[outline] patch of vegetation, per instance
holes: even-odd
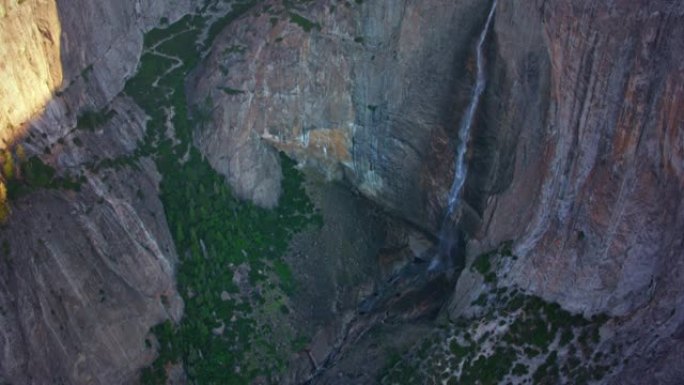
[[[191,377],[199,383],[245,384],[259,374],[272,375],[282,364],[277,358],[287,353],[271,343],[278,338],[263,330],[257,333],[258,324],[253,317],[253,308],[260,303],[252,300],[234,281],[235,266],[245,265],[249,267],[251,283],[254,287],[277,277],[285,294],[295,289],[294,277],[288,266],[279,258],[284,252],[292,234],[304,228],[309,222],[307,217],[313,213],[310,203],[299,201],[297,193],[285,190],[278,209],[270,211],[236,200],[226,185],[223,177],[217,174],[193,147],[190,151],[190,159],[183,165],[160,165],[164,178],[161,185],[162,197],[168,221],[178,250],[183,256],[177,275],[178,288],[185,301],[185,316],[180,325],[169,332],[156,333],[160,341],[160,357],[150,371],[160,372],[168,362],[183,362]],[[219,336],[210,331],[221,326],[225,327]],[[247,367],[248,355],[254,355],[254,364]],[[269,259],[274,273],[269,275]],[[227,299],[223,292],[235,298]]]
[[[233,53],[242,54],[246,51],[246,47],[242,45],[232,45],[232,46],[225,49],[222,53],[224,55],[228,55]]]
[[[197,64],[202,44],[196,44],[206,23],[200,16],[188,16],[165,28],[150,31],[138,73],[127,82],[125,90],[150,116],[144,138],[133,155],[100,162],[98,168],[132,164],[141,156],[152,156],[161,175],[160,196],[180,260],[176,275],[178,290],[185,302],[185,315],[178,325],[168,321],[153,328],[159,355],[152,365],[144,370],[141,379],[143,384],[163,384],[166,380],[166,369],[173,364],[182,364],[191,383],[206,384],[250,384],[257,375],[277,383],[277,375],[284,367],[286,357],[303,343],[289,327],[285,318],[290,313],[287,296],[297,289],[296,276],[281,258],[294,234],[322,221],[307,196],[302,185],[303,177],[289,158],[281,155],[283,178],[281,199],[276,209],[268,210],[237,199],[227,185],[224,177],[215,171],[192,143],[192,130],[202,124],[200,115],[193,116],[187,104],[184,89],[184,78]],[[220,21],[226,23],[236,18],[256,2],[240,3]],[[172,111],[173,140],[167,133],[168,111]],[[210,26],[209,36],[215,36],[223,27]]]
[[[573,328],[567,328],[562,332],[561,337],[559,343],[561,346],[565,346],[574,339],[574,333],[572,329]]]
[[[204,46],[208,47],[218,34],[228,25],[243,15],[260,2],[257,0],[246,0],[248,1],[235,2],[232,6],[231,11],[210,26]]]
[[[219,87],[220,90],[228,95],[236,95],[243,94],[244,92],[244,91],[237,89],[236,89],[229,87]]]
[[[90,64],[82,70],[80,74],[80,76],[87,80],[89,79],[89,77],[93,70],[93,66],[94,65]]]
[[[496,385],[509,373],[517,357],[515,350],[505,347],[497,347],[494,352],[489,356],[481,355],[473,361],[467,361],[460,377],[460,383],[472,384],[479,383],[485,385]]]
[[[512,253],[512,241],[504,241],[496,249],[483,253],[476,257],[471,266],[471,271],[476,271],[482,275],[486,283],[492,284],[496,282],[497,277],[495,271],[493,271],[492,259],[498,256],[505,257],[511,257],[516,258]]]
[[[485,276],[491,275],[495,278],[486,285],[487,289],[471,305],[480,306],[474,319],[460,318],[447,330],[436,331],[434,335],[426,338],[422,347],[405,352],[400,361],[391,363],[382,377],[381,384],[425,383],[470,384],[525,383],[540,384],[553,384],[562,383],[585,384],[591,381],[599,381],[608,374],[617,361],[609,357],[619,356],[618,348],[614,346],[609,356],[601,347],[600,327],[609,320],[606,315],[599,315],[588,318],[563,310],[558,304],[545,301],[538,297],[524,294],[519,289],[498,286],[495,268],[503,257],[512,257],[511,242],[506,242],[493,251],[480,255],[471,268]],[[409,371],[412,377],[411,383],[404,380]]]
[[[521,363],[517,363],[513,368],[511,373],[516,376],[523,376],[527,374],[528,374],[529,370],[527,366]]]
[[[556,384],[560,382],[559,371],[557,360],[557,353],[555,351],[548,355],[544,363],[537,368],[533,375],[533,384]]]
[[[470,353],[472,349],[470,347],[462,345],[455,339],[454,339],[449,343],[449,347],[450,351],[455,357],[460,358],[465,357]]]
[[[294,352],[299,352],[303,350],[310,344],[311,340],[311,338],[306,336],[299,336],[292,341],[291,346],[291,350]]]
[[[307,33],[314,29],[320,30],[321,28],[320,24],[312,21],[299,14],[294,12],[290,12],[289,14],[291,22],[301,27]]]
[[[58,176],[54,168],[44,163],[36,156],[27,159],[24,148],[20,143],[12,148],[7,148],[0,151],[0,224],[4,224],[8,219],[11,212],[10,202],[17,199],[38,189],[63,189],[79,191],[84,178],[75,178],[68,176]]]
[[[78,116],[76,128],[89,131],[93,131],[97,128],[105,124],[111,120],[117,113],[113,110],[105,111],[105,109],[98,111],[93,111],[91,110],[85,111]]]
[[[492,267],[490,259],[493,254],[489,253],[485,253],[478,256],[472,265],[472,269],[480,273],[481,275],[486,276],[490,272]]]
[[[19,163],[20,174],[7,180],[7,194],[10,200],[14,200],[39,189],[63,189],[76,191],[80,190],[81,185],[84,181],[83,177],[77,179],[75,178],[57,176],[56,170],[52,167],[46,164],[37,156],[32,156],[27,161]]]
[[[144,47],[147,49],[154,49],[161,42],[167,40],[173,40],[174,37],[180,33],[190,30],[199,30],[204,26],[205,18],[194,15],[187,15],[170,25],[163,24],[161,28],[156,28],[145,33],[144,40]]]

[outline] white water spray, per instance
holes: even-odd
[[[448,202],[448,207],[440,234],[440,251],[441,257],[449,257],[451,249],[455,242],[453,231],[450,218],[458,206],[460,194],[464,184],[467,174],[467,168],[465,162],[465,155],[473,119],[481,98],[486,86],[486,76],[483,49],[498,1],[494,0],[485,24],[478,38],[476,49],[476,81],[474,89],[472,91],[471,98],[464,115],[460,123],[458,134],[459,143],[456,152],[454,179],[450,190]],[[440,263],[440,258],[434,258],[430,265],[431,270],[437,267]]]

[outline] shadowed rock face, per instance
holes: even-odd
[[[211,110],[212,122],[197,138],[197,142],[212,163],[242,195],[269,206],[276,201],[278,188],[277,158],[268,147],[275,146],[302,161],[318,168],[331,178],[346,177],[364,194],[407,219],[428,229],[437,228],[450,183],[445,176],[451,173],[453,146],[448,139],[457,131],[457,115],[454,109],[469,93],[464,68],[471,43],[488,4],[468,0],[459,2],[429,1],[374,2],[335,7],[327,2],[318,2],[297,11],[320,26],[308,32],[298,25],[283,19],[272,25],[270,13],[256,14],[227,28],[190,85],[195,103]],[[276,11],[282,6],[277,2],[269,2]]]
[[[47,190],[34,192],[13,202],[11,219],[4,227],[0,236],[3,248],[0,300],[2,313],[0,373],[9,383],[26,384],[63,383],[93,383],[97,384],[132,383],[138,376],[138,369],[154,358],[154,350],[144,343],[150,327],[166,318],[179,319],[182,313],[182,303],[176,292],[173,271],[177,258],[158,196],[158,176],[151,161],[143,160],[138,171],[124,170],[85,174],[86,180],[79,191]],[[75,147],[52,150],[60,153],[60,163],[76,167],[94,153],[123,154],[143,135],[144,115],[126,100],[116,99],[112,105],[117,114],[103,130],[82,137],[87,151]]]
[[[684,217],[684,5],[666,0],[608,2],[551,0],[499,3],[487,47],[489,83],[472,132],[460,225],[469,238],[469,258],[512,238],[518,259],[506,267],[504,280],[573,311],[613,315],[602,333],[621,346],[630,363],[621,363],[611,375],[611,383],[677,383],[684,375],[683,251]],[[187,84],[192,102],[209,117],[195,138],[198,147],[241,196],[270,207],[277,202],[281,176],[275,147],[333,179],[346,179],[354,188],[395,215],[433,233],[440,224],[453,172],[454,137],[472,84],[472,47],[489,5],[486,1],[407,0],[331,6],[331,1],[318,1],[294,10],[317,24],[309,30],[282,17],[274,24],[269,12],[253,12],[227,26]],[[12,220],[0,232],[0,240],[8,242],[0,264],[0,378],[19,384],[68,383],[135,383],[138,369],[152,361],[155,352],[143,343],[150,326],[165,318],[179,319],[182,307],[172,279],[176,254],[157,194],[158,175],[152,162],[143,158],[140,169],[96,174],[82,170],[86,180],[80,191],[38,191],[22,198],[13,208]],[[173,21],[189,11],[191,5],[184,1],[57,1],[63,82],[41,116],[31,123],[32,140],[24,145],[31,155],[53,147],[43,160],[61,171],[77,169],[98,155],[132,154],[144,133],[145,114],[127,98],[117,96],[139,60],[143,33],[165,17]],[[102,129],[86,134],[83,147],[73,145],[68,136],[80,112],[107,106],[117,113]],[[307,378],[308,356],[298,361],[292,378]],[[339,319],[320,329],[339,339]],[[397,300],[403,309],[413,306],[408,295]],[[320,356],[326,358],[332,344],[320,343]],[[360,361],[347,346],[347,363]],[[449,313],[454,318],[465,309],[453,307]],[[453,293],[455,299],[466,296],[469,289]],[[281,2],[265,1],[277,10]],[[320,377],[334,380],[332,372]],[[301,263],[314,270],[316,263]]]
[[[682,69],[682,7],[665,1],[600,4],[589,2],[550,1],[521,3],[503,2],[499,6],[489,50],[491,82],[471,140],[470,169],[461,224],[472,235],[471,255],[513,238],[516,253],[524,257],[510,268],[509,281],[571,310],[590,314],[605,312],[631,321],[615,328],[626,335],[658,317],[661,331],[639,341],[638,347],[653,344],[679,358],[670,337],[683,320],[678,311],[682,297],[676,278],[681,270],[683,155],[682,98],[684,75]],[[215,125],[196,138],[209,158],[238,185],[245,168],[230,165],[243,159],[276,159],[267,151],[264,141],[333,176],[343,175],[362,193],[406,219],[433,231],[441,214],[452,165],[453,134],[469,81],[467,59],[473,35],[486,8],[485,2],[407,2],[394,4],[365,4],[359,9],[335,9],[319,4],[306,8],[306,15],[322,27],[307,33],[295,25],[279,23],[271,27],[265,14],[229,28],[192,84],[197,102],[206,101],[212,106]],[[652,366],[652,377],[675,375]],[[246,197],[257,188],[249,184],[242,187]],[[239,89],[241,93],[221,91],[220,87]],[[275,195],[257,197],[267,204]]]

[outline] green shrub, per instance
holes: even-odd
[[[320,30],[321,28],[320,24],[314,22],[308,19],[301,15],[294,12],[290,12],[289,14],[291,22],[301,27],[307,33],[314,29]]]

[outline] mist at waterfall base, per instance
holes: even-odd
[[[459,249],[463,248],[463,238],[452,217],[459,205],[460,194],[467,176],[467,166],[465,160],[469,136],[475,115],[482,95],[486,87],[486,76],[483,49],[498,1],[494,0],[490,10],[485,24],[478,38],[476,49],[476,82],[471,94],[471,98],[460,124],[458,132],[458,144],[456,152],[454,178],[450,190],[447,209],[440,229],[438,254],[432,260],[428,269],[432,271],[439,270],[452,270],[455,258],[459,253]]]

